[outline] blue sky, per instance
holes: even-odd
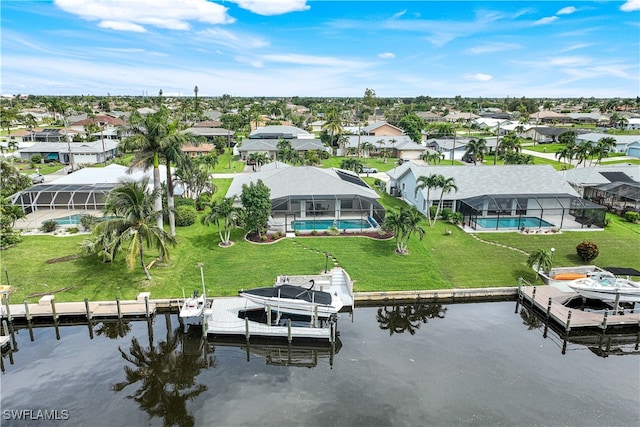
[[[161,88],[164,94],[192,96],[195,84],[199,87],[199,96],[338,96],[361,97],[369,87],[380,97],[450,96],[477,97],[637,97],[640,93],[640,0],[606,1],[355,1],[272,0],[71,0],[35,1],[1,0],[1,94],[76,95],[157,95]]]

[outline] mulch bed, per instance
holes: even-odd
[[[393,238],[393,234],[389,232],[382,233],[376,232],[354,232],[335,234],[325,234],[324,232],[320,232],[314,235],[310,233],[300,233],[295,236],[298,237],[353,237],[355,236],[366,237],[378,240],[387,240]],[[276,241],[281,240],[284,236],[275,237],[275,234],[263,234],[261,239],[256,233],[246,235],[246,240],[255,243],[272,243]]]
[[[52,264],[62,262],[64,262],[72,260],[77,259],[83,256],[84,255],[75,254],[77,255],[70,255],[58,258],[56,258],[50,259],[45,262],[48,264]]]

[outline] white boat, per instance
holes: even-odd
[[[206,298],[204,294],[199,294],[196,289],[192,297],[185,298],[184,302],[180,310],[180,317],[184,319],[185,318],[194,318],[201,317],[204,309],[206,305]]]
[[[338,313],[343,306],[343,302],[336,294],[312,289],[314,284],[312,280],[310,286],[306,287],[286,284],[278,284],[272,287],[266,287],[247,290],[239,291],[239,295],[257,304],[263,305],[265,307],[270,306],[271,310],[285,313],[296,314],[306,316],[313,316],[317,315],[318,318],[326,318]]]
[[[594,265],[581,265],[583,266],[563,267],[557,267],[553,268],[547,273],[541,270],[537,269],[537,266],[534,266],[534,271],[536,271],[545,284],[555,287],[563,291],[568,292],[572,291],[567,285],[572,281],[578,279],[590,277],[591,275],[600,273],[611,274],[603,269]]]
[[[596,299],[604,301],[614,301],[618,300],[621,303],[640,302],[640,282],[635,282],[631,280],[616,277],[609,273],[595,274],[589,277],[576,279],[567,284],[570,288],[582,296],[586,298]]]

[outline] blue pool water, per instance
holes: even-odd
[[[74,214],[72,215],[71,215],[54,219],[54,221],[58,223],[60,225],[79,225],[80,223],[80,219],[87,214]],[[102,217],[96,219],[99,221],[114,218],[113,216],[105,216],[107,217]]]
[[[336,220],[334,226],[334,220],[296,220],[291,223],[294,230],[304,231],[315,230],[327,230],[335,226],[338,230],[356,230],[372,228],[372,226],[369,221],[362,219],[351,219],[349,220]]]
[[[507,218],[481,218],[477,219],[477,225],[483,228],[506,229],[519,228],[523,226],[526,228],[541,227],[552,227],[555,225],[538,217],[509,217]]]

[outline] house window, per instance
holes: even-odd
[[[341,209],[345,210],[352,209],[353,209],[353,200],[349,199],[351,200],[342,200],[341,203]]]

